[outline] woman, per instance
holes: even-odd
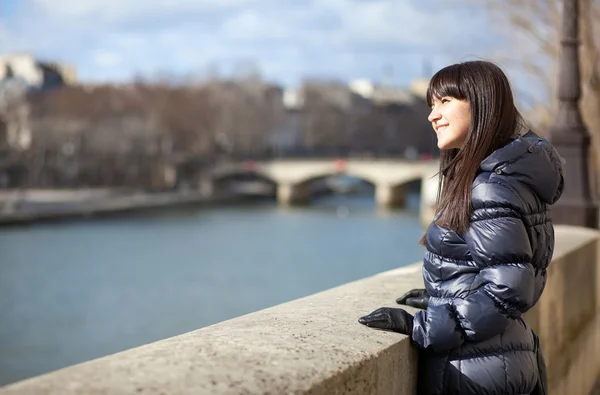
[[[553,256],[554,234],[549,206],[558,200],[563,190],[562,160],[550,143],[527,130],[514,104],[512,92],[505,74],[491,62],[474,61],[448,66],[434,75],[427,90],[427,101],[432,110],[428,118],[436,134],[440,151],[440,189],[437,212],[422,241],[426,248],[423,266],[424,290],[412,290],[396,302],[424,309],[413,316],[403,309],[383,307],[362,318],[358,322],[374,328],[389,329],[408,335],[420,349],[419,386],[418,394],[505,395],[538,393],[545,388],[545,369],[537,345],[537,338],[521,316],[540,299],[546,280],[546,270]]]

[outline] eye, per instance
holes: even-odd
[[[445,103],[450,101],[450,99],[448,98],[442,98],[441,101],[441,103]]]

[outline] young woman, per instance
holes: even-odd
[[[550,143],[527,129],[514,103],[510,85],[502,70],[490,62],[474,61],[448,66],[434,75],[428,88],[427,100],[432,110],[428,118],[436,134],[441,153],[440,164],[440,189],[437,212],[422,241],[426,248],[423,266],[424,290],[413,290],[398,299],[398,303],[423,309],[413,316],[403,309],[383,307],[361,318],[359,322],[370,327],[393,330],[408,335],[420,349],[418,394],[509,395],[543,393],[545,386],[545,370],[535,335],[521,316],[540,299],[546,280],[546,270],[551,261],[554,244],[554,233],[549,207],[560,198],[563,188],[563,172],[561,159]]]

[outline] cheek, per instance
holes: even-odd
[[[470,124],[468,120],[463,120],[463,124],[462,122],[461,127],[460,133],[462,136],[462,137],[466,138],[466,136],[467,136]]]
[[[457,132],[462,136],[466,137],[467,136],[470,125],[470,117],[468,116],[458,116],[460,117],[456,117],[455,121],[457,128]]]

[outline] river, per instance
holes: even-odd
[[[205,209],[180,209],[151,214],[7,228],[0,229],[0,386],[77,363],[183,333],[421,260],[424,250],[418,243],[423,231],[418,219],[418,196],[411,196],[406,210],[384,211],[377,209],[372,195],[323,197],[307,207],[280,208],[269,202]],[[398,295],[390,294],[387,304],[391,304]]]

